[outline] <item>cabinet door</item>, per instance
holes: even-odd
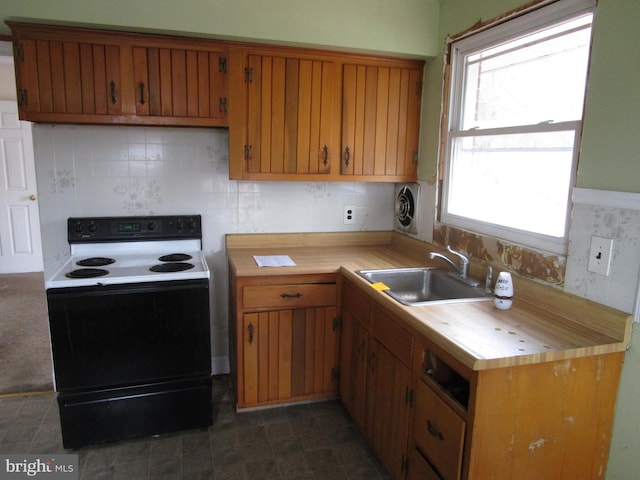
[[[243,387],[242,398],[238,399],[239,406],[244,407],[299,399],[333,395],[338,391],[334,372],[338,364],[338,334],[334,327],[336,308],[332,306],[244,314],[243,319],[243,343],[242,348],[243,370],[239,373]]]
[[[367,361],[367,396],[365,412],[365,434],[377,456],[390,472],[392,477],[399,479],[404,476],[403,468],[407,450],[411,388],[411,370],[401,362],[388,350],[376,340],[371,342],[371,347]]]
[[[120,47],[116,45],[95,44],[69,41],[20,39],[15,47],[18,102],[22,119],[45,119],[51,121],[65,121],[64,114],[74,114],[76,120],[82,119],[81,115],[111,115],[120,114],[122,110],[120,93],[122,86],[120,70]],[[60,114],[60,116],[36,117],[32,114]]]
[[[245,148],[246,172],[253,178],[286,178],[301,175],[321,175],[331,173],[332,166],[339,158],[339,71],[335,63],[318,59],[299,58],[292,56],[249,55],[245,78],[248,90],[247,101],[247,142]]]
[[[396,177],[410,180],[416,178],[419,133],[422,72],[417,68],[408,68],[366,65],[348,64],[343,66],[342,152],[341,174],[346,175],[380,177]]]
[[[136,46],[132,48],[134,83],[135,115],[149,116],[203,118],[225,118],[227,113],[226,84],[226,56],[224,50],[204,51],[175,48],[167,48]]]
[[[340,357],[340,398],[353,419],[360,429],[364,431],[365,423],[365,400],[367,373],[368,332],[349,312],[342,309],[342,325]]]

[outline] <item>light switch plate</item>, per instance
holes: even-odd
[[[608,276],[610,269],[611,259],[613,244],[613,240],[614,239],[596,236],[592,236],[589,256],[588,271]]]

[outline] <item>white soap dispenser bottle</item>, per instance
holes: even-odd
[[[512,305],[514,291],[512,278],[510,272],[500,272],[495,285],[494,294],[494,303],[497,309],[509,309]]]

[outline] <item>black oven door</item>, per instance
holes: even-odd
[[[207,279],[54,289],[47,290],[47,295],[56,389],[61,392],[91,390],[152,383],[196,376],[211,375],[209,299],[209,284]]]

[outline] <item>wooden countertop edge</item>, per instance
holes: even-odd
[[[263,277],[290,275],[331,274],[340,272],[353,282],[367,285],[366,281],[354,273],[358,268],[384,268],[396,266],[418,266],[428,264],[427,253],[431,248],[429,244],[395,232],[334,232],[278,234],[226,234],[226,243],[230,266],[237,276],[250,276]],[[626,351],[631,342],[632,316],[614,309],[533,281],[514,276],[515,290],[518,301],[526,304],[527,310],[544,318],[553,318],[567,325],[567,329],[585,328],[609,338],[612,342],[547,352],[495,358],[479,358],[465,348],[421,322],[411,310],[419,307],[406,307],[379,292],[365,290],[368,295],[378,294],[375,299],[382,302],[389,311],[406,320],[416,329],[429,337],[472,370],[479,370],[537,363]],[[256,266],[251,256],[255,254],[287,254],[304,256],[308,252],[309,258],[303,258],[301,264],[295,267],[261,268]],[[329,254],[335,251],[337,258],[314,263],[313,257],[317,252],[309,252],[309,248],[326,248]],[[365,257],[376,265],[361,264]],[[242,264],[237,266],[233,260],[243,259]],[[362,252],[360,260],[357,252]]]

